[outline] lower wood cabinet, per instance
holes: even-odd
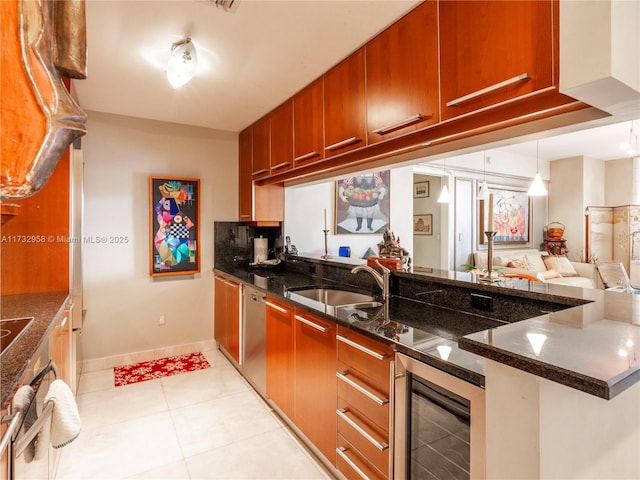
[[[332,464],[335,459],[336,437],[336,424],[334,418],[336,399],[335,367],[336,363],[336,324],[304,311],[297,309],[295,317],[295,416],[294,421],[297,426]]]
[[[214,280],[214,338],[225,351],[238,363],[240,362],[240,316],[241,284],[223,275],[216,273]]]
[[[76,361],[72,357],[72,328],[71,311],[68,307],[57,320],[52,333],[52,347],[51,358],[58,368],[59,378],[63,380],[71,388],[75,381],[73,377],[72,362]]]
[[[391,478],[390,437],[391,428],[390,421],[392,383],[391,374],[393,350],[384,344],[339,325],[337,337],[337,441],[337,468],[348,478]]]
[[[286,303],[278,301],[267,295],[266,306],[266,328],[267,332],[266,359],[266,391],[267,395],[291,421],[295,418],[294,411],[294,388],[295,366],[294,350],[295,346],[294,339],[295,335],[294,322],[294,307]]]

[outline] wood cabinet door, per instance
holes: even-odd
[[[225,288],[226,304],[226,327],[227,349],[228,352],[239,364],[240,360],[240,291],[241,287],[239,283],[227,280]]]
[[[440,30],[441,94],[442,119],[444,120],[497,105],[519,97],[546,89],[554,86],[554,62],[553,11],[557,9],[551,0],[492,0],[450,1],[440,1]]]
[[[277,302],[271,297],[267,296],[266,309],[267,342],[266,349],[266,393],[285,414],[292,420],[294,419],[294,378],[295,374],[294,341],[294,308],[284,303]]]
[[[325,158],[361,147],[366,144],[366,122],[364,52],[364,48],[361,48],[327,72],[324,77],[324,94]]]
[[[252,139],[253,144],[252,151],[252,160],[253,164],[252,173],[254,179],[265,177],[269,175],[270,171],[270,120],[268,116],[265,116],[253,124],[252,129],[253,134]]]
[[[293,100],[289,99],[273,111],[270,115],[270,144],[271,148],[270,159],[270,174],[275,175],[291,169],[293,166]]]
[[[298,309],[295,316],[295,363],[296,367],[295,386],[295,424],[331,462],[335,462],[336,436],[336,422],[332,421],[335,417],[337,392],[336,383],[336,325],[309,313]]]
[[[252,128],[250,127],[239,133],[239,221],[248,221],[252,220],[253,212],[253,188],[252,165]]]
[[[324,133],[323,78],[321,77],[298,93],[293,98],[294,142],[294,167],[324,159]]]
[[[216,275],[214,278],[214,338],[221,346],[226,347],[226,320],[225,322],[226,310],[225,283],[221,276]]]
[[[230,280],[220,275],[214,277],[215,288],[214,315],[214,338],[232,358],[239,362],[240,332],[240,284]]]
[[[366,56],[366,95],[368,144],[408,133],[417,129],[439,122],[439,113],[437,0],[427,0],[373,39],[365,46]]]

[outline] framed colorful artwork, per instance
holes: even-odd
[[[199,179],[174,177],[160,177],[150,176],[150,236],[151,240],[150,257],[150,276],[156,276],[194,274],[200,272],[199,229]]]
[[[382,234],[389,225],[390,203],[390,170],[385,171],[372,172],[346,177],[336,182],[335,187],[335,223],[334,228],[335,234]]]
[[[488,207],[488,201],[480,200],[479,211],[479,240],[481,245],[487,242],[484,232],[492,226],[492,230],[496,232],[494,239],[494,244],[525,244],[530,242],[531,200],[526,190],[515,187],[506,187],[489,185],[488,192],[493,201],[492,207]],[[491,221],[489,217],[489,212],[493,213]]]
[[[418,214],[413,216],[413,233],[416,235],[433,235],[433,230],[432,221],[433,214]]]

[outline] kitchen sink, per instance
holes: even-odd
[[[354,305],[370,307],[382,306],[382,303],[376,301],[374,296],[346,290],[322,287],[294,289],[289,291],[292,299],[295,299],[294,294],[312,300],[323,303],[329,306],[343,306]]]

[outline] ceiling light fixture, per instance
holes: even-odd
[[[628,141],[620,144],[620,150],[624,151],[629,157],[636,155],[640,149],[639,146],[638,132],[634,131],[634,122],[632,119],[630,128],[629,133]]]
[[[537,171],[528,191],[528,196],[546,196],[547,192],[546,188],[541,178],[539,171],[539,143],[540,142],[536,141],[536,161]]]
[[[478,192],[478,201],[484,201],[488,200],[489,193],[487,184],[486,179],[486,150],[483,154],[483,169],[484,171],[483,176],[483,180],[480,185]]]
[[[446,183],[445,182],[446,176],[445,168],[446,164],[446,160],[443,160],[443,175],[442,180],[443,184],[442,187],[440,194],[437,200],[437,203],[449,203],[450,201],[450,196],[448,188]]]
[[[172,44],[171,51],[171,55],[169,59],[166,72],[169,83],[175,89],[184,85],[190,81],[196,73],[198,61],[196,50],[191,38],[187,37],[185,39]]]

